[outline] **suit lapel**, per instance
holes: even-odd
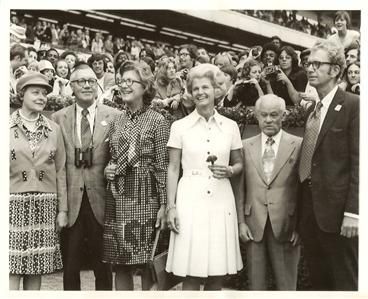
[[[96,112],[95,125],[93,137],[93,143],[95,148],[103,142],[103,137],[108,125],[108,123],[107,119],[109,115],[108,114],[104,108],[103,105],[98,105],[97,108]]]
[[[67,137],[68,140],[72,145],[74,148],[76,145],[73,138],[76,138],[77,140],[77,136],[75,136],[75,113],[76,109],[75,108],[75,104],[74,104],[70,106],[69,106],[65,112],[64,117],[64,124]]]
[[[342,91],[339,87],[330,105],[326,115],[323,123],[316,143],[315,150],[317,149],[327,131],[328,131],[333,124],[339,113],[340,112],[335,110],[336,105],[341,104],[344,102],[344,96]]]
[[[249,145],[249,151],[250,155],[260,177],[261,177],[265,184],[267,184],[267,180],[264,173],[263,169],[262,160],[262,150],[261,139],[261,135],[258,135],[256,139],[253,141],[248,143]]]
[[[277,154],[275,161],[274,167],[270,181],[270,185],[271,184],[281,170],[282,168],[288,160],[290,156],[293,152],[295,148],[294,141],[290,141],[286,132],[282,132],[282,134]]]

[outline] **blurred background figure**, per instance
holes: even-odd
[[[347,29],[350,28],[351,20],[348,12],[346,11],[337,11],[335,15],[334,21],[337,32],[329,37],[328,39],[342,46],[344,49],[348,47],[353,43],[357,43],[359,44],[360,37],[360,33],[358,31]]]
[[[347,84],[346,91],[359,95],[360,95],[360,63],[356,61],[348,65],[346,72],[347,76]]]
[[[22,27],[15,24],[11,24],[10,27],[10,45],[12,45],[15,43],[23,42],[26,38],[26,34],[25,36],[26,31],[25,28]]]

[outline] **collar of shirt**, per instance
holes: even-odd
[[[87,109],[89,113],[87,116],[87,119],[94,119],[94,118],[96,111],[97,105],[97,101],[93,101],[95,102],[90,106]],[[76,115],[80,117],[82,114],[82,110],[85,108],[83,108],[77,104],[76,105],[77,113],[78,114]]]
[[[198,122],[201,120],[207,123],[206,119],[198,113],[197,109],[193,109],[195,110],[189,115],[191,124],[191,126],[193,126]],[[208,123],[214,122],[221,131],[222,129],[222,125],[223,123],[221,118],[223,117],[214,109],[214,114],[209,118]]]
[[[323,105],[321,108],[321,113],[319,129],[320,130],[322,126],[323,122],[325,118],[330,105],[337,91],[338,87],[337,85],[322,99],[321,100]]]
[[[276,135],[272,136],[271,136],[274,140],[275,142],[272,146],[273,151],[274,149],[275,155],[276,157],[277,155],[278,149],[280,144],[282,133],[283,130],[281,128],[280,130]],[[266,142],[269,137],[269,136],[268,136],[262,132],[261,133],[261,138],[262,152],[262,156],[264,152],[266,147]]]

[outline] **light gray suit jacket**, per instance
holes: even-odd
[[[281,241],[289,240],[296,224],[296,207],[299,187],[298,174],[297,170],[302,138],[287,133],[283,130],[275,162],[273,173],[268,184],[263,170],[262,157],[261,134],[245,140],[243,140],[243,174],[239,184],[237,203],[238,216],[239,222],[245,221],[251,231],[256,242],[262,240],[267,218],[269,216],[275,238]]]
[[[89,201],[95,217],[98,222],[103,225],[104,221],[106,182],[104,175],[104,170],[109,160],[109,143],[107,139],[109,124],[120,112],[115,109],[98,103],[95,119],[95,124],[93,138],[93,153],[92,166],[88,168],[81,167],[77,168],[75,165],[75,148],[78,147],[78,138],[75,132],[76,119],[75,114],[76,108],[74,104],[53,114],[52,119],[60,125],[65,144],[66,156],[67,189],[68,201],[68,226],[71,227],[75,222],[79,214],[81,205],[84,187],[85,185]]]

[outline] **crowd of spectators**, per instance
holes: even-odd
[[[11,56],[24,52],[25,61],[12,70],[13,93],[16,80],[28,70],[36,70],[49,76],[50,84],[54,87],[52,95],[73,96],[69,84],[69,76],[79,59],[89,63],[96,73],[99,80],[99,95],[111,99],[113,94],[117,94],[118,86],[117,80],[114,76],[122,63],[127,60],[141,60],[148,64],[157,78],[157,83],[160,92],[153,102],[168,109],[172,112],[180,107],[180,103],[186,102],[185,96],[185,85],[186,75],[190,68],[198,64],[210,62],[220,67],[224,73],[223,86],[218,96],[218,105],[227,107],[252,106],[258,97],[267,93],[274,93],[284,98],[288,105],[295,105],[315,94],[307,84],[307,72],[308,66],[305,61],[308,57],[305,50],[302,54],[289,46],[284,46],[280,38],[276,36],[272,37],[265,45],[255,45],[249,50],[237,53],[233,51],[222,52],[212,55],[204,48],[190,45],[176,49],[165,44],[155,44],[143,43],[139,40],[129,40],[113,36],[109,34],[105,37],[98,31],[93,36],[88,29],[73,29],[67,24],[63,24],[62,29],[57,25],[39,20],[35,21],[35,26],[26,22],[24,17],[12,15],[11,20],[11,43],[22,41],[36,45],[23,51],[18,48]],[[354,69],[344,72],[340,86],[354,92],[360,90],[355,87],[360,84],[360,78],[351,81],[348,72],[356,76],[360,69],[359,58],[359,32],[347,29],[350,24],[350,16],[344,12],[337,12],[335,20],[336,27],[340,30],[330,38],[353,38],[346,50],[346,57],[349,64],[358,62]],[[247,13],[269,19],[271,15],[275,22],[287,23],[291,20],[296,20],[295,12],[275,11],[264,13],[260,11],[246,11]],[[45,45],[48,50],[42,47],[37,50],[36,43]],[[89,50],[88,54],[84,54],[83,50]],[[61,45],[63,51],[58,50]],[[101,60],[101,65],[96,65]],[[111,75],[110,79],[105,78]]]
[[[11,23],[25,29],[25,36],[24,43],[31,44],[37,49],[46,49],[52,47],[88,53],[108,53],[113,55],[121,51],[128,52],[137,57],[143,48],[147,48],[153,51],[156,56],[160,56],[167,51],[175,51],[173,46],[159,42],[152,44],[124,36],[117,36],[100,32],[92,31],[88,28],[77,28],[67,23],[63,24],[57,24],[42,20],[36,19],[30,19],[18,14],[11,17]]]
[[[250,16],[254,17],[283,26],[309,34],[315,36],[322,38],[328,38],[333,32],[333,28],[328,24],[324,24],[319,21],[317,23],[313,22],[306,18],[304,16],[298,19],[296,10],[235,10],[237,11]]]

